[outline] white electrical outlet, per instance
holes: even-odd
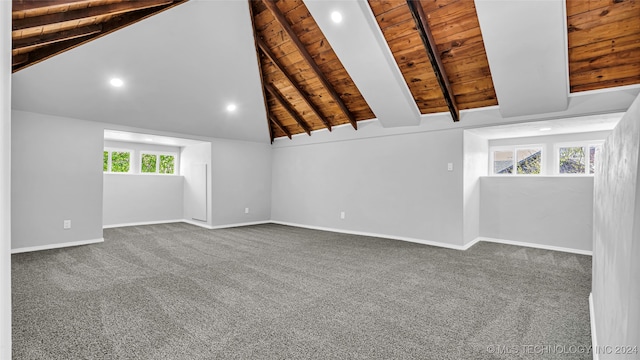
[[[249,209],[247,206],[245,209],[245,214],[248,214],[249,213]]]
[[[71,229],[71,220],[64,220],[63,223],[63,228],[66,229]]]
[[[449,171],[453,171],[453,163],[448,163],[447,166],[447,170]]]
[[[340,218],[343,219],[345,219],[345,213],[343,210],[340,214]]]

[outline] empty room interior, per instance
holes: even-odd
[[[640,3],[635,0],[217,0],[1,0],[0,112],[0,359],[640,359]]]

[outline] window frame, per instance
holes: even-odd
[[[133,155],[134,151],[130,149],[107,147],[103,147],[103,157],[105,150],[108,154],[107,165],[107,171],[104,171],[104,157],[103,160],[103,173],[116,174],[131,174],[133,166]],[[120,152],[129,154],[129,167],[127,172],[116,172],[112,171],[112,152]]]
[[[178,174],[177,164],[178,154],[174,152],[170,152],[154,150],[140,150],[138,155],[139,164],[138,168],[139,174],[144,175],[152,175],[173,176]],[[173,165],[174,169],[173,173],[160,173],[160,156],[173,156],[174,161]],[[145,155],[155,155],[156,159],[156,168],[154,172],[143,172],[142,169],[143,163],[141,158]]]
[[[554,175],[561,176],[575,177],[586,176],[594,176],[594,173],[590,173],[590,148],[593,146],[598,146],[602,147],[605,141],[603,140],[597,140],[595,141],[582,141],[564,142],[554,143],[554,160],[553,171]],[[581,173],[560,173],[560,148],[566,148],[569,147],[582,147],[583,151],[585,155],[585,172]]]
[[[545,147],[544,144],[526,144],[520,145],[509,145],[489,146],[489,175],[499,177],[518,176],[522,177],[533,176],[542,176],[546,175],[545,167],[546,163]],[[540,149],[540,173],[536,174],[518,174],[517,169],[517,154],[518,150],[525,150],[528,149]],[[495,173],[495,151],[511,151],[513,155],[513,173],[501,174]]]

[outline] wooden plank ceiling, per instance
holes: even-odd
[[[12,62],[13,72],[17,71],[73,48],[177,5],[188,0],[31,0],[13,0],[12,19],[12,38],[13,42],[12,53],[13,57]]]
[[[322,129],[332,130],[334,126],[348,124],[357,130],[357,121],[376,118],[319,28],[302,0],[248,0],[254,29],[267,114],[272,139]],[[490,106],[498,104],[475,7],[473,0],[368,0],[369,5],[419,110],[423,114],[450,112],[455,122],[460,110]],[[19,70],[186,1],[175,0],[13,0],[13,71]],[[571,93],[640,83],[640,0],[567,0],[569,75]]]
[[[263,1],[250,1],[268,116],[272,138],[302,133],[311,134],[311,130],[324,129],[331,130],[334,125],[349,124],[357,130],[357,121],[375,118],[371,110],[302,1],[298,0],[283,0],[277,1],[265,0]]]
[[[463,0],[450,0],[426,1],[414,1],[426,17],[426,21],[436,47],[436,54],[440,59],[452,90],[457,108],[466,109],[497,105],[497,101],[482,37],[473,1]],[[443,92],[428,56],[426,47],[416,26],[416,21],[408,4],[413,1],[399,0],[369,0],[369,4],[398,65],[421,113],[424,114],[449,111]]]
[[[567,0],[569,63],[569,76],[571,92],[594,90],[640,83],[640,1],[634,0]]]

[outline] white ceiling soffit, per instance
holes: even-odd
[[[624,113],[615,113],[611,114],[605,114],[571,118],[530,122],[477,128],[466,130],[489,140],[498,139],[529,137],[590,132],[603,131],[609,131],[615,128]]]
[[[109,141],[115,141],[139,143],[170,146],[183,147],[205,143],[206,142],[190,139],[156,135],[125,131],[113,130],[106,129],[104,132],[104,140]]]
[[[250,15],[247,1],[216,1],[193,0],[13,74],[13,105],[15,109],[148,129],[211,137],[268,142],[269,136],[259,74]],[[116,89],[108,84],[111,77],[120,77],[125,85]],[[236,112],[226,112],[229,102],[237,105]]]
[[[474,0],[501,114],[506,117],[554,112],[565,110],[568,104],[568,68],[566,30],[566,17],[565,2],[561,0],[521,0],[515,1],[493,0]]]
[[[366,1],[358,0],[305,0],[305,4],[331,46],[381,124],[385,127],[411,126],[420,124],[420,113],[396,63],[371,10]],[[339,24],[332,21],[331,15],[335,10],[342,14],[342,20]]]

